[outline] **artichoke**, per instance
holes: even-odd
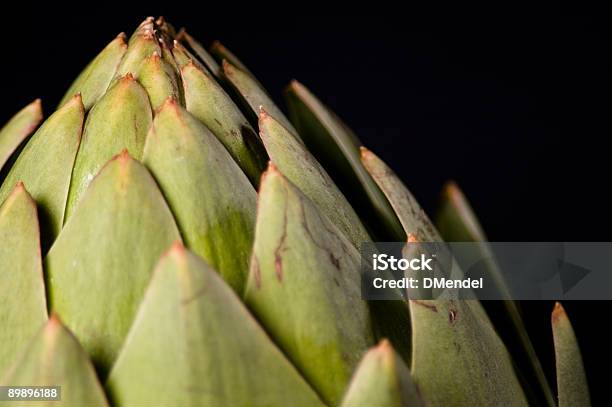
[[[147,18],[129,39],[123,33],[112,40],[76,79],[54,113],[43,122],[40,101],[33,102],[14,116],[0,132],[0,386],[61,386],[61,406],[322,406],[470,406],[556,404],[514,302],[504,308],[517,336],[501,338],[496,327],[499,318],[476,301],[445,300],[364,302],[360,296],[359,247],[364,241],[447,240],[486,240],[464,196],[454,183],[445,188],[437,229],[404,185],[378,156],[364,148],[349,128],[304,86],[294,80],[286,90],[290,120],[241,61],[218,42],[209,52],[183,29],[178,33],[163,19]],[[576,338],[563,308],[557,304],[552,315],[560,406],[589,405],[589,395]]]

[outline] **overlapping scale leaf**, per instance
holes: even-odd
[[[265,164],[265,154],[256,133],[240,110],[216,81],[207,73],[198,67],[194,62],[184,65],[181,70],[184,88],[187,110],[205,124],[225,146],[232,156],[247,175],[253,184],[258,184],[260,176]]]
[[[72,84],[60,103],[61,106],[68,102],[75,94],[81,93],[85,109],[89,110],[100,97],[104,94],[112,80],[119,65],[126,51],[127,47],[125,34],[121,33],[100,52],[79,75]]]
[[[510,357],[485,314],[476,300],[445,300],[419,301],[413,300],[411,304],[411,313],[413,328],[412,344],[413,348],[412,372],[415,380],[422,391],[423,397],[433,406],[462,405],[469,406],[527,406],[528,404],[518,380],[515,375]]]
[[[254,246],[245,298],[247,304],[279,345],[326,402],[334,404],[339,402],[352,373],[362,355],[373,342],[367,303],[360,299],[359,252],[298,188],[271,165],[263,177],[258,199],[258,211]]]
[[[183,99],[180,89],[180,80],[174,67],[164,59],[158,53],[154,53],[145,59],[135,74],[136,79],[144,88],[148,94],[151,105],[154,110],[158,109],[165,100],[169,98],[173,98],[179,101]]]
[[[109,162],[94,179],[72,217],[68,220],[45,260],[50,307],[62,317],[67,325],[74,333],[102,372],[106,372],[114,360],[128,331],[157,259],[180,236],[171,213],[153,178],[142,164],[132,158],[124,151]]]
[[[387,340],[382,340],[377,346],[366,353],[355,372],[342,402],[341,407],[401,407],[405,406],[414,407],[425,406],[412,379],[409,369]]]
[[[256,122],[259,115],[261,106],[271,115],[281,122],[284,127],[288,129],[293,134],[297,135],[297,132],[291,123],[280,109],[276,105],[272,99],[261,85],[252,76],[233,65],[225,59],[222,63],[223,76],[227,79],[234,89],[241,97],[244,103],[251,113],[250,115]]]
[[[0,171],[13,153],[19,146],[34,130],[42,120],[42,111],[40,99],[38,99],[23,108],[10,119],[0,130]],[[0,178],[0,183],[2,182],[2,178]]]
[[[135,80],[131,74],[128,74],[115,83],[101,99],[97,102],[88,115],[83,134],[83,139],[77,155],[73,170],[66,210],[66,220],[71,216],[84,193],[94,177],[106,162],[125,148],[135,159],[141,159],[148,130],[152,121],[152,111],[147,93],[143,87]]]
[[[256,203],[256,192],[246,176],[224,147],[208,129],[173,100],[168,100],[157,114],[147,140],[144,156],[144,162],[158,182],[176,219],[186,245],[212,265],[238,293],[242,294],[248,271],[248,265],[254,234]]]
[[[323,406],[316,394],[275,346],[240,301],[239,297],[201,259],[177,244],[159,262],[134,324],[119,358],[110,375],[106,385],[111,399],[116,405],[137,406],[197,406]]]
[[[364,166],[385,195],[396,214],[403,228],[406,235],[414,235],[417,240],[425,242],[437,242],[442,241],[438,231],[435,228],[427,215],[420,206],[410,191],[406,188],[402,182],[384,162],[373,153],[364,147],[361,147],[361,160]]]
[[[175,61],[180,71],[183,67],[191,63],[193,63],[196,67],[205,72],[209,72],[208,68],[202,64],[200,60],[193,55],[181,42],[175,40],[173,45],[172,52]]]
[[[400,241],[405,240],[406,236],[402,227],[388,201],[377,185],[361,163],[359,147],[361,143],[350,129],[326,106],[319,100],[303,85],[296,81],[292,81],[288,87],[285,94],[288,104],[290,116],[303,141],[336,181],[355,208],[365,221],[382,238]]]
[[[101,386],[97,379],[95,371],[90,361],[76,339],[62,324],[54,314],[28,345],[15,364],[0,380],[0,386],[58,386],[61,401],[35,402],[14,401],[2,402],[3,406],[44,405],[59,405],[67,407],[107,407],[108,403]]]
[[[256,81],[258,81],[253,74],[243,62],[233,53],[219,41],[214,41],[210,48],[210,52],[216,59],[220,63],[224,60],[228,61],[231,64],[250,76]]]
[[[528,404],[514,372],[510,357],[479,302],[475,300],[456,300],[456,291],[445,292],[445,299],[429,300],[410,300],[412,328],[412,373],[425,398],[432,406],[461,405],[479,406],[502,405],[522,406]],[[362,149],[362,162],[389,200],[405,230],[406,234],[419,241],[430,242],[441,241],[438,233],[412,195],[389,167],[370,151]]]
[[[181,30],[177,37],[180,41],[186,44],[195,54],[199,59],[215,77],[219,78],[221,73],[221,67],[214,58],[198,41],[188,34],[186,30]]]
[[[564,309],[560,303],[556,303],[555,307],[552,314],[552,324],[556,364],[558,399],[559,407],[586,406],[591,406],[587,381],[580,350],[572,325]]]
[[[555,402],[543,370],[525,327],[516,303],[510,299],[510,293],[489,246],[484,232],[467,199],[455,182],[449,182],[444,186],[436,218],[436,225],[445,241],[452,242],[471,242],[480,243],[478,256],[485,261],[479,263],[495,284],[501,298],[507,298],[502,303],[500,309],[494,301],[488,313],[495,324],[502,323],[512,327],[505,342],[514,357],[514,363],[520,367],[529,384],[537,384],[531,390],[540,402],[554,407]],[[458,257],[457,261],[462,265],[471,264],[473,260]]]
[[[323,213],[340,229],[354,246],[359,249],[362,243],[370,240],[368,234],[354,210],[326,172],[313,156],[302,144],[298,142],[295,136],[277,120],[262,109],[260,115],[259,125],[260,129],[260,135],[271,160],[280,171],[320,208]]]
[[[162,55],[162,50],[159,44],[157,36],[155,34],[155,27],[153,18],[149,17],[137,28],[129,40],[127,49],[115,73],[115,81],[130,73],[134,73],[139,71],[141,66],[145,60],[155,54]]]
[[[43,235],[43,240],[50,242],[59,233],[63,220],[71,173],[81,138],[84,116],[84,109],[80,95],[76,95],[71,100],[49,117],[30,139],[15,162],[0,188],[0,202],[4,201],[18,181],[22,181],[27,187],[29,192],[37,203]]]
[[[0,320],[1,324],[0,335],[0,376],[4,372],[29,340],[39,329],[47,318],[47,312],[42,268],[39,229],[36,206],[23,184],[19,183],[0,207]]]

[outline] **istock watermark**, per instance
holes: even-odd
[[[362,244],[361,276],[362,298],[369,300],[386,300],[401,297],[415,299],[434,299],[442,297],[489,300],[612,300],[612,242],[460,242],[456,243],[426,242],[379,242]]]

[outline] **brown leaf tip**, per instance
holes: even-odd
[[[304,86],[304,85],[297,80],[296,79],[292,79],[287,87],[287,90],[292,91],[299,92],[306,88]]]
[[[173,243],[168,251],[169,256],[170,255],[184,255],[186,249],[181,241],[178,240]]]
[[[132,158],[127,148],[124,148],[121,152],[114,157],[114,159],[119,161],[122,164],[126,163],[131,160],[132,160]]]
[[[121,79],[123,81],[129,82],[130,81],[135,81],[135,79],[132,73],[131,72],[127,72]]]
[[[280,172],[278,169],[272,161],[268,161],[268,166],[265,172],[268,172],[272,174],[280,174]]]
[[[567,315],[563,307],[560,302],[556,302],[551,316],[551,320],[553,324],[557,323],[561,318],[566,319]]]
[[[226,59],[224,58],[222,61],[222,68],[225,74],[229,76],[230,75],[231,75],[236,71],[238,71],[238,68],[237,68],[233,65]]]
[[[165,100],[162,105],[159,109],[160,111],[166,108],[177,108],[179,105],[177,100],[175,96],[173,95],[169,95]]]
[[[359,147],[360,151],[360,155],[362,159],[367,159],[373,156],[374,154],[373,152],[368,149],[364,146],[361,146]]]
[[[391,350],[392,348],[392,346],[390,342],[387,338],[382,338],[376,347],[376,349],[383,352],[387,352]]]
[[[125,32],[120,32],[116,37],[115,39],[121,41],[123,43],[125,43],[127,40],[127,36]]]
[[[40,98],[36,98],[32,103],[31,101],[30,106],[34,107],[37,111],[38,110],[42,111],[42,102]]]
[[[277,167],[276,167],[272,161],[268,161],[268,165],[265,171],[261,174],[260,181],[260,191],[261,193],[261,189],[264,184],[266,179],[271,176],[280,176],[281,174]]]
[[[269,115],[265,109],[263,105],[260,105],[258,111],[259,109],[259,119],[260,121],[267,120],[269,117]]]
[[[444,184],[443,189],[443,194],[448,197],[452,199],[461,198],[462,194],[461,190],[458,185],[454,180],[449,180]]]
[[[49,317],[46,327],[46,331],[51,333],[55,332],[63,327],[63,324],[57,313],[53,312]]]

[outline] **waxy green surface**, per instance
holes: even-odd
[[[23,184],[19,183],[0,207],[0,319],[2,326],[0,330],[0,377],[47,319],[47,312],[41,255],[38,220],[36,206]]]
[[[242,294],[248,271],[249,259],[253,242],[256,210],[256,192],[246,176],[217,138],[193,116],[172,100],[168,100],[157,114],[147,139],[143,161],[151,171],[162,191],[174,215],[186,245],[216,269],[237,293]]]
[[[65,217],[65,209],[72,168],[81,138],[84,116],[85,112],[80,95],[76,95],[68,102],[49,117],[30,139],[25,146],[9,172],[0,189],[0,203],[6,198],[16,184],[21,181],[27,186],[28,191],[36,202],[38,208],[43,238],[48,242],[52,242],[59,232]]]
[[[366,303],[360,298],[359,252],[298,188],[271,165],[263,177],[258,199],[258,211],[254,246],[250,273],[245,296],[245,302],[275,341],[326,402],[335,404],[339,402],[353,371],[363,354],[373,342],[369,312]]]
[[[1,403],[6,406],[18,407],[28,405],[37,405],[52,406],[59,405],[67,407],[108,407],[108,403],[95,371],[87,355],[81,347],[76,339],[62,324],[56,315],[52,315],[46,324],[39,331],[21,354],[19,360],[0,380],[0,386],[59,386],[61,390],[61,401],[33,402],[18,401]]]
[[[106,384],[111,399],[116,405],[145,406],[322,406],[316,394],[272,342],[241,302],[238,296],[197,256],[176,243],[160,260],[122,352]]]
[[[32,132],[42,120],[43,114],[40,99],[38,99],[23,108],[10,119],[0,130],[0,171],[13,153],[18,147]],[[0,183],[2,182],[2,178],[0,178]]]
[[[85,194],[81,202],[55,242],[45,260],[50,308],[61,316],[65,323],[74,333],[102,373],[107,373],[115,359],[130,327],[157,259],[175,241],[181,238],[170,211],[155,181],[145,167],[124,151],[106,164]]]

